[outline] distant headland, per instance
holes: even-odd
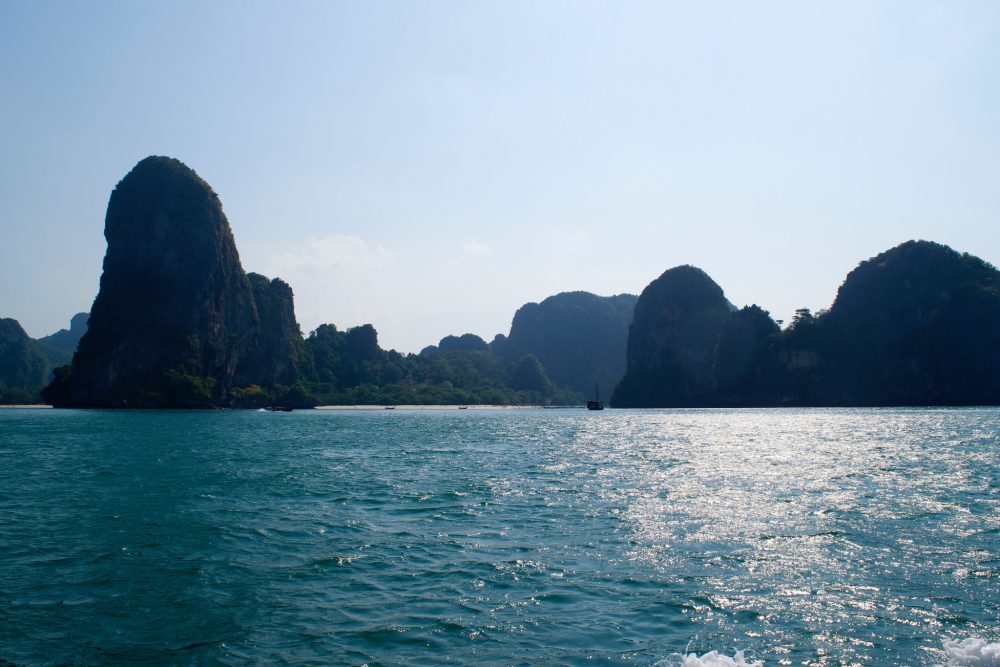
[[[499,334],[489,343],[472,334],[450,336],[414,355],[381,349],[372,324],[342,330],[325,323],[304,337],[296,320],[292,287],[280,279],[245,272],[218,195],[193,170],[174,158],[154,156],[140,161],[112,191],[105,222],[107,245],[99,291],[90,313],[74,315],[70,329],[33,341],[14,319],[0,319],[0,404],[46,402],[58,407],[186,408],[342,405],[564,405],[581,403],[597,389],[611,394],[612,407],[1000,405],[1000,272],[985,261],[929,241],[909,241],[865,261],[848,274],[830,310],[814,314],[803,308],[784,330],[758,305],[736,309],[709,275],[691,265],[668,269],[639,295],[598,296],[582,291],[559,294],[518,309],[508,335]]]

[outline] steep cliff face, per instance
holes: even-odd
[[[638,299],[628,337],[626,373],[613,394],[612,401],[616,407],[652,407],[693,405],[702,402],[715,388],[714,366],[717,346],[724,325],[733,310],[720,287],[700,269],[690,266],[680,266],[667,271],[647,286]]]
[[[238,382],[254,381],[265,386],[275,379],[289,380],[294,373],[294,358],[289,359],[283,333],[290,328],[291,294],[286,285],[260,284],[260,295],[267,314],[267,332],[263,331],[250,282],[242,268],[230,228],[217,194],[195,172],[176,159],[150,156],[137,164],[112,192],[106,216],[105,235],[108,245],[99,292],[91,312],[88,330],[81,340],[70,371],[62,371],[46,396],[57,405],[100,406],[205,406],[226,404]]]
[[[249,272],[248,277],[260,324],[259,335],[257,343],[245,360],[241,361],[237,381],[238,386],[257,384],[264,386],[289,385],[294,384],[298,377],[299,359],[303,342],[294,312],[293,292],[288,284],[277,278],[271,280],[259,274]]]
[[[771,390],[767,375],[773,372],[768,359],[769,346],[781,330],[769,314],[758,306],[752,305],[741,309],[728,316],[720,332],[715,361],[714,376],[720,403],[755,404],[763,400],[762,392]]]
[[[624,373],[627,335],[637,297],[626,294],[604,297],[581,291],[562,293],[547,298],[541,302],[525,304],[514,314],[509,337],[498,336],[490,346],[496,353],[512,362],[518,362],[526,355],[533,355],[543,366],[554,384],[591,396],[597,383],[607,395]]]
[[[830,362],[831,371],[821,378],[827,402],[851,404],[955,404],[1000,402],[1000,271],[977,257],[957,252],[947,246],[925,241],[909,241],[862,263],[846,277],[829,312],[815,319],[816,347]]]
[[[863,262],[846,277],[830,310],[815,316],[803,308],[789,327],[781,332],[767,313],[755,305],[731,313],[719,287],[703,273],[690,267],[673,268],[648,286],[640,298],[629,338],[628,371],[611,399],[617,407],[734,406],[1000,405],[1000,271],[980,259],[928,241],[910,241]]]

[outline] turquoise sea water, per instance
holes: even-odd
[[[57,664],[672,664],[680,653],[745,650],[747,659],[771,665],[892,665],[989,664],[990,643],[1000,640],[1000,409],[814,410],[326,412],[160,412],[0,410],[0,658],[16,665]],[[972,657],[945,650],[944,641],[976,639],[982,650]]]

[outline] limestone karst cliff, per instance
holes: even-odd
[[[294,380],[295,363],[283,338],[299,334],[291,309],[290,290],[260,286],[258,292],[267,315],[262,320],[251,283],[241,265],[233,235],[218,196],[195,172],[176,159],[154,156],[140,161],[118,184],[110,196],[105,222],[106,252],[99,292],[91,311],[88,330],[81,339],[70,369],[61,369],[45,396],[56,405],[95,406],[226,406],[239,384],[267,385]]]
[[[646,287],[638,299],[628,337],[626,373],[617,387],[613,398],[614,404],[635,407],[653,407],[661,405],[685,405],[698,403],[715,388],[714,367],[716,349],[720,333],[732,310],[720,287],[701,269],[686,265],[669,269]]]
[[[830,310],[815,315],[802,308],[788,327],[782,331],[766,312],[755,305],[733,312],[717,284],[697,268],[679,267],[669,270],[647,287],[640,297],[629,336],[628,371],[611,399],[615,407],[809,406],[1000,405],[1000,271],[982,260],[929,241],[909,241],[863,262],[847,275]]]
[[[514,315],[509,336],[496,338],[492,347],[504,358],[516,363],[526,355],[534,355],[543,366],[552,382],[591,397],[598,383],[607,396],[625,371],[626,340],[637,297],[627,294],[605,297],[582,291],[559,293],[537,303],[524,304]]]

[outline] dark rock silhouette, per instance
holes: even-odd
[[[237,383],[241,386],[257,383],[268,387],[294,384],[299,376],[299,360],[303,343],[301,332],[295,317],[293,292],[290,286],[279,278],[269,279],[259,274],[249,272],[248,277],[260,324],[258,342],[244,361],[239,364]]]
[[[282,327],[288,327],[288,310],[282,303],[287,296],[279,286],[258,284],[267,315],[263,330],[250,281],[242,268],[230,228],[217,194],[195,172],[176,159],[150,156],[137,164],[112,192],[106,216],[105,235],[108,245],[99,292],[92,309],[88,329],[80,341],[71,369],[63,369],[45,394],[56,405],[95,406],[223,406],[231,400],[237,381],[268,385],[278,379],[293,380],[295,360],[269,354],[283,349]]]
[[[634,407],[652,407],[662,405],[688,405],[701,403],[715,389],[714,364],[719,336],[732,310],[720,287],[700,269],[690,266],[680,266],[667,271],[647,286],[638,299],[628,337],[626,374],[616,388],[612,400],[613,404]]]
[[[610,402],[616,407],[1000,404],[1000,272],[986,262],[935,243],[912,240],[862,263],[845,279],[830,310],[815,315],[802,308],[784,331],[758,305],[736,310],[709,276],[691,265],[672,268],[648,285],[641,296],[600,297],[586,292],[562,293],[518,309],[508,336],[499,335],[488,345],[476,335],[449,336],[415,356],[380,349],[376,329],[367,324],[342,331],[322,324],[304,341],[295,318],[293,292],[284,281],[244,272],[218,195],[193,171],[173,158],[151,157],[140,161],[112,191],[105,222],[107,249],[99,293],[89,315],[76,315],[69,329],[33,342],[14,320],[0,320],[0,394],[8,400],[33,401],[54,365],[75,349],[71,365],[58,367],[42,396],[56,406],[125,407],[310,406],[320,399],[340,403],[539,402],[569,404],[591,395],[595,383],[610,389],[621,376]]]
[[[947,246],[925,241],[909,241],[862,263],[846,277],[829,312],[797,322],[789,332],[784,347],[807,352],[813,358],[805,372],[814,392],[806,402],[839,405],[1000,404],[1000,271],[977,257],[957,252]]]
[[[768,370],[763,361],[766,357],[771,340],[780,332],[780,328],[765,310],[753,304],[731,314],[726,320],[720,332],[714,365],[715,384],[721,403],[744,401],[764,383]]]
[[[581,291],[561,293],[547,298],[541,302],[523,305],[514,315],[509,336],[498,335],[489,346],[494,352],[509,361],[518,363],[526,355],[533,355],[542,365],[553,383],[591,397],[598,382],[608,393],[624,373],[627,335],[637,297],[626,294],[604,297]]]
[[[1000,272],[980,259],[928,241],[909,241],[862,263],[846,277],[830,310],[817,315],[800,308],[792,324],[782,332],[766,312],[755,305],[727,314],[721,289],[702,272],[689,266],[672,269],[648,286],[640,298],[629,338],[628,371],[611,398],[615,407],[991,405],[1000,404]]]

